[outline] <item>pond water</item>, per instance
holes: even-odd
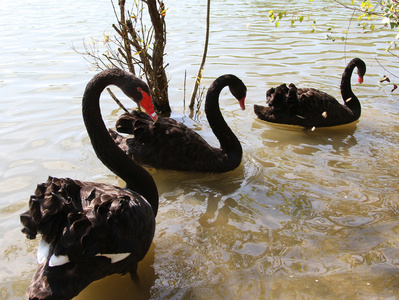
[[[309,5],[309,1],[260,1],[212,0],[211,36],[203,83],[206,88],[219,75],[233,73],[242,79],[248,88],[246,111],[241,111],[226,88],[220,97],[223,114],[244,148],[243,162],[236,170],[223,174],[207,174],[150,170],[158,186],[160,201],[156,232],[151,249],[139,266],[140,287],[135,286],[128,276],[113,275],[90,285],[76,299],[351,299],[397,298],[399,294],[399,224],[398,220],[399,122],[398,92],[391,93],[391,86],[380,84],[379,80],[385,72],[376,60],[392,71],[398,70],[398,60],[383,51],[391,37],[389,30],[365,35],[352,21],[348,43],[328,41],[322,28],[311,34],[309,23],[299,23],[292,27],[284,22],[277,28],[267,20],[269,10],[281,11],[288,7],[295,11]],[[2,0],[0,10],[1,45],[0,84],[0,158],[0,291],[1,299],[23,299],[36,266],[35,254],[38,241],[28,241],[20,231],[19,214],[26,210],[29,197],[37,183],[45,181],[48,175],[123,185],[121,181],[100,163],[92,149],[81,116],[81,98],[86,84],[96,72],[71,47],[83,50],[83,40],[100,39],[110,32],[114,17],[109,0],[63,1],[39,0],[28,1]],[[368,64],[364,84],[351,83],[363,106],[360,121],[345,126],[309,131],[296,127],[270,124],[257,120],[253,112],[253,104],[265,104],[265,90],[282,82],[318,88],[339,98],[339,83],[345,64],[354,57],[361,57]],[[218,145],[202,112],[192,119],[183,105],[184,94],[189,99],[202,52],[204,34],[205,2],[170,0],[166,2],[168,32],[167,57],[172,117],[185,122],[214,145]],[[311,5],[319,8],[317,25],[324,28],[346,29],[351,12],[339,7],[331,8],[328,1],[314,1]],[[111,128],[122,111],[104,94],[102,105],[104,119]],[[187,71],[187,90],[183,89]]]

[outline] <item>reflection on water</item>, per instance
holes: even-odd
[[[397,61],[383,51],[390,36],[388,31],[365,35],[353,25],[345,53],[344,43],[327,41],[323,32],[310,33],[306,23],[291,27],[282,24],[277,28],[267,20],[269,10],[285,10],[287,5],[309,5],[302,2],[237,1],[212,1],[211,37],[203,86],[209,85],[219,74],[234,73],[248,86],[247,109],[241,112],[227,91],[222,91],[221,104],[223,115],[242,143],[244,154],[242,163],[236,170],[223,174],[208,174],[150,170],[158,186],[160,197],[156,234],[150,251],[139,267],[140,285],[133,284],[129,276],[114,275],[92,284],[75,299],[281,299],[394,298],[399,296],[398,181],[399,113],[396,96],[377,83],[383,71],[373,58],[378,52],[378,60],[392,68],[397,67]],[[0,50],[3,60],[0,66],[1,113],[0,132],[0,237],[1,241],[0,294],[2,299],[22,299],[36,266],[35,254],[38,241],[28,241],[20,231],[19,214],[26,210],[27,202],[36,185],[49,175],[124,185],[98,161],[91,147],[81,117],[81,98],[85,85],[95,73],[69,46],[81,47],[82,38],[99,37],[109,29],[114,17],[110,1],[30,1],[30,7],[21,1],[4,0],[0,9],[3,46]],[[253,104],[265,104],[265,90],[282,82],[315,87],[339,98],[338,84],[347,61],[357,55],[368,63],[364,84],[352,83],[362,105],[362,115],[358,122],[333,128],[317,128],[313,131],[290,126],[266,123],[257,119],[252,110]],[[211,144],[218,145],[203,114],[192,120],[183,108],[184,73],[187,69],[187,92],[191,87],[201,58],[204,28],[205,3],[170,0],[167,14],[168,34],[167,56],[171,104],[175,117],[196,130]],[[350,13],[341,8],[329,6],[321,10],[318,23],[346,29]],[[121,112],[105,94],[102,106],[106,123],[112,128]],[[316,7],[325,4],[312,1]]]
[[[323,147],[328,147],[331,152],[335,154],[349,154],[347,151],[358,143],[354,134],[357,127],[357,122],[352,122],[354,123],[339,126],[335,126],[332,128],[317,128],[313,130],[301,128],[296,126],[268,124],[268,128],[264,128],[264,131],[261,135],[262,140],[265,147],[277,147],[282,148],[286,145],[289,144],[294,147],[293,151],[298,154],[311,155],[318,151],[321,151]],[[255,121],[259,124],[254,125],[254,128],[259,128],[264,127],[264,121]]]

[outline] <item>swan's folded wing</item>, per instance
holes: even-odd
[[[348,109],[339,103],[337,99],[325,92],[312,88],[302,88],[298,90],[298,96],[300,104],[301,113],[308,115],[309,119],[311,114],[315,118],[319,118],[318,122],[323,122],[326,118],[322,116],[324,112],[327,112],[327,118],[339,120],[342,116],[348,113]]]
[[[35,238],[37,233],[42,234],[44,240],[51,245],[50,255],[63,256],[67,255],[71,261],[77,261],[100,254],[126,253],[139,251],[143,248],[146,252],[151,243],[155,229],[154,216],[150,205],[140,196],[127,190],[104,184],[84,182],[68,179],[49,178],[47,182],[38,186],[35,195],[31,196],[29,210],[21,215],[21,221],[24,226],[23,231],[30,238]],[[146,253],[135,253],[141,260]],[[144,243],[148,247],[142,247]]]
[[[134,136],[126,139],[126,143],[129,149],[128,154],[132,156],[136,161],[142,164],[157,168],[174,169],[180,169],[184,170],[184,166],[191,165],[203,162],[212,155],[211,148],[204,139],[193,130],[181,123],[169,118],[164,118],[160,117],[157,122],[152,121],[146,114],[138,112],[134,112],[131,114],[123,114],[116,123],[116,127],[119,132],[130,134]]]

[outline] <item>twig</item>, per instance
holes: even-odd
[[[350,9],[351,10],[365,13],[365,12],[367,13],[368,11],[355,7],[352,7],[341,2],[337,0],[334,0],[332,1],[342,6],[347,9]],[[382,14],[374,12],[372,13],[375,15],[382,15]]]
[[[185,70],[184,78],[183,93],[183,111],[185,110],[186,94],[186,85],[187,71]]]
[[[107,88],[107,90],[110,95],[113,99],[119,106],[121,108],[127,113],[131,114],[124,106],[117,98],[110,89],[111,88]]]
[[[377,58],[376,56],[375,59],[377,62],[383,69],[384,70],[392,76],[396,78],[399,78],[399,76],[396,75],[386,69],[380,62]]]
[[[200,90],[200,94],[198,96],[197,106],[196,110],[195,115],[198,117],[200,110],[203,98],[205,92],[205,88],[204,87]]]
[[[352,21],[354,16],[355,10],[353,10],[352,15],[349,21],[345,36],[344,50],[345,56],[345,65],[346,63],[346,53],[347,39],[350,27]]]
[[[191,97],[189,108],[193,110],[196,95],[198,88],[199,85],[201,81],[206,58],[207,54],[208,45],[209,37],[210,17],[210,0],[207,0],[207,6],[206,27],[206,33],[204,49],[202,60],[195,83],[194,90]]]

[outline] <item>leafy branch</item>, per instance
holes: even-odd
[[[371,0],[363,0],[359,3],[355,3],[355,0],[352,0],[351,4],[346,4],[338,0],[333,0],[333,2],[352,11],[352,16],[349,21],[348,28],[342,32],[345,34],[341,37],[341,41],[346,41],[350,26],[355,14],[358,14],[358,26],[364,31],[370,30],[371,31],[384,28],[389,28],[390,30],[399,31],[399,0],[379,0],[375,1]],[[319,26],[316,21],[309,12],[303,12],[297,11],[289,14],[291,15],[291,27],[297,22],[311,22],[311,32],[315,32],[316,28]],[[287,10],[277,13],[272,10],[269,13],[269,20],[274,23],[277,28],[280,24],[280,20],[287,17],[288,13]],[[399,34],[398,33],[385,50],[395,57],[398,58],[398,56],[393,54],[393,49],[397,49],[399,42]],[[327,39],[334,41],[336,40],[332,28],[329,27],[325,30]],[[385,76],[380,82],[390,82],[388,77]],[[376,27],[375,22],[381,20],[381,25],[377,26]],[[396,88],[396,84],[394,84],[393,92]],[[311,3],[314,0],[310,0]]]

